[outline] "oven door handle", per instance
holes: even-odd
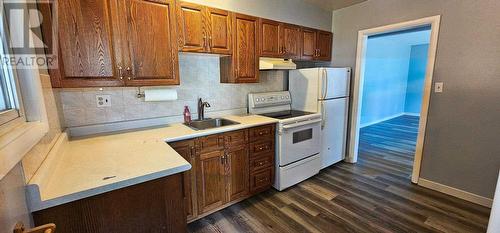
[[[312,120],[309,120],[296,123],[288,125],[285,125],[281,127],[283,128],[281,129],[286,130],[299,127],[301,126],[308,125],[316,123],[318,123],[322,122],[322,119],[316,119]]]

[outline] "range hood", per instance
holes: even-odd
[[[296,69],[296,64],[290,59],[269,58],[262,57],[261,56],[259,63],[259,70],[287,70]]]

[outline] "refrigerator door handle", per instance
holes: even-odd
[[[321,94],[321,99],[326,99],[326,93],[328,89],[328,80],[326,78],[325,72],[326,74],[326,69],[323,69],[321,72],[321,89],[322,87]]]
[[[328,88],[329,90],[328,83],[328,73],[327,69],[325,69],[323,70],[324,74],[324,78],[325,82],[324,81],[325,90],[323,99],[326,99],[328,94]]]
[[[326,123],[326,111],[324,101],[321,101],[321,112],[322,118],[321,127],[322,131],[325,127]]]

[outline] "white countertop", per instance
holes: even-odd
[[[166,142],[171,142],[262,125],[276,123],[277,120],[261,116],[249,115],[251,116],[225,116],[224,118],[238,122],[241,124],[206,130],[196,131],[180,123],[167,125],[163,127],[91,137],[67,141],[67,136],[63,135],[51,151],[42,165],[28,185],[28,197],[31,211],[35,211],[81,199],[147,181],[175,174],[191,169],[191,165],[169,146]]]

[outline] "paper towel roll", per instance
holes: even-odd
[[[175,89],[148,89],[144,90],[144,97],[146,102],[157,101],[169,101],[176,100],[178,99],[177,92]]]

